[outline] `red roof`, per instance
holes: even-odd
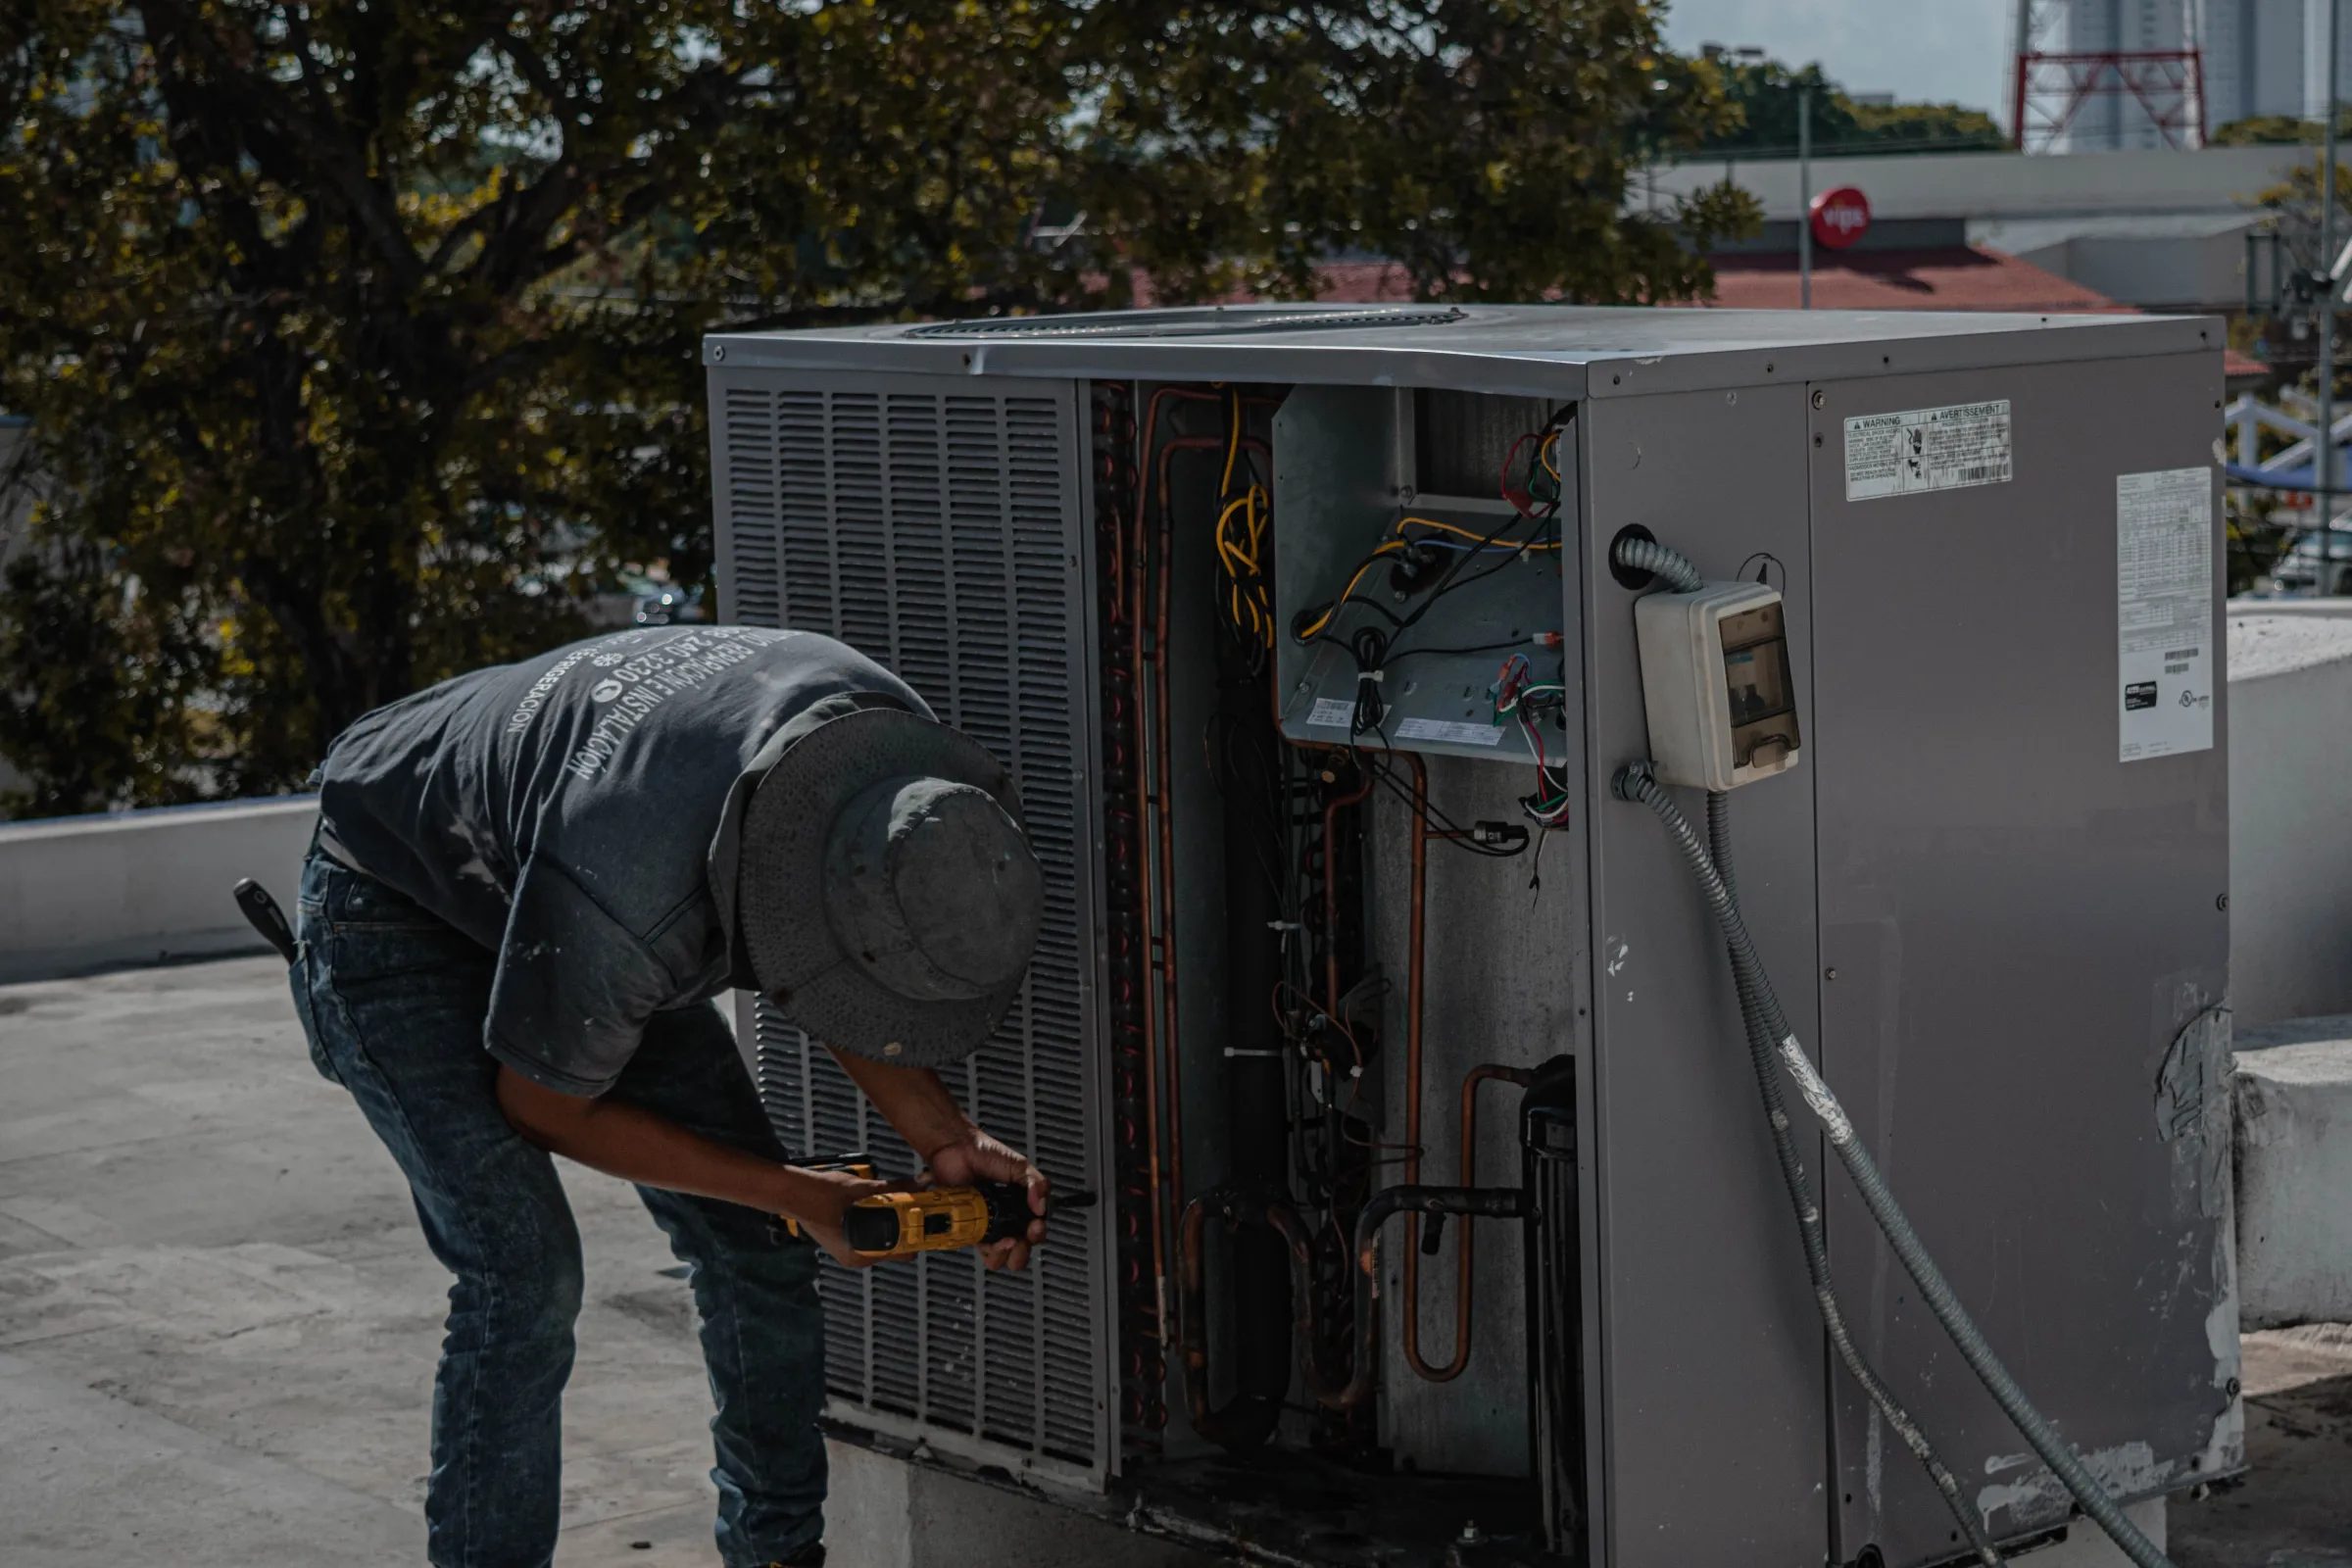
[[[1925,310],[2039,313],[2129,313],[2132,308],[2032,264],[1984,246],[1956,246],[1928,249],[1815,253],[1811,303],[1824,310]],[[1704,306],[1742,309],[1794,309],[1800,305],[1800,277],[1795,254],[1770,254],[1714,256],[1717,292]]]
[[[2243,380],[2268,379],[2275,374],[2273,367],[2233,348],[2225,348],[2225,376],[2227,381],[2233,383]]]

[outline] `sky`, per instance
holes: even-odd
[[[1703,41],[1761,48],[1791,67],[1820,62],[1829,77],[1850,91],[1891,91],[1902,101],[1953,102],[1999,115],[2015,0],[1668,0],[1666,41],[1680,53],[1694,52]]]

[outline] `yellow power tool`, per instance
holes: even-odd
[[[1015,1183],[982,1182],[967,1186],[880,1194],[858,1200],[844,1215],[844,1239],[854,1251],[883,1259],[906,1257],[922,1251],[953,1250],[1024,1236],[1035,1215],[1030,1208],[1027,1188]],[[1094,1193],[1053,1193],[1049,1196],[1048,1214],[1090,1206],[1097,1200]]]
[[[955,1250],[1022,1236],[1035,1216],[1029,1208],[1027,1189],[1019,1184],[984,1182],[972,1185],[880,1194],[859,1200],[844,1216],[844,1240],[853,1250],[881,1259],[904,1258],[922,1251]],[[807,1169],[846,1172],[867,1180],[876,1179],[871,1158],[860,1152],[793,1162]],[[1097,1200],[1093,1192],[1050,1192],[1047,1214],[1092,1206]],[[801,1233],[798,1223],[787,1219],[786,1226],[796,1236]]]

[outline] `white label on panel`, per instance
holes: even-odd
[[[1844,421],[1846,500],[1851,502],[2008,481],[2013,477],[2010,402],[2002,400],[1848,417]]]
[[[1397,740],[1441,741],[1460,745],[1494,747],[1499,744],[1504,733],[1503,727],[1488,723],[1436,720],[1411,716],[1398,723],[1394,733]]]
[[[1355,705],[1350,700],[1323,697],[1316,700],[1305,721],[1310,727],[1335,727],[1346,729],[1351,726]]]
[[[2213,608],[2213,473],[2207,466],[2118,475],[2117,483],[2120,760],[2126,761],[2209,749],[2213,744],[2214,660]]]

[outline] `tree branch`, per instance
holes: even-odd
[[[318,120],[290,104],[280,86],[263,74],[238,65],[185,0],[139,0],[147,36],[157,59],[164,96],[175,119],[195,120],[217,127],[234,127],[239,142],[273,178],[293,189],[329,189],[407,293],[422,279],[421,262],[406,235],[393,192],[368,175],[367,161],[352,145],[338,119]]]

